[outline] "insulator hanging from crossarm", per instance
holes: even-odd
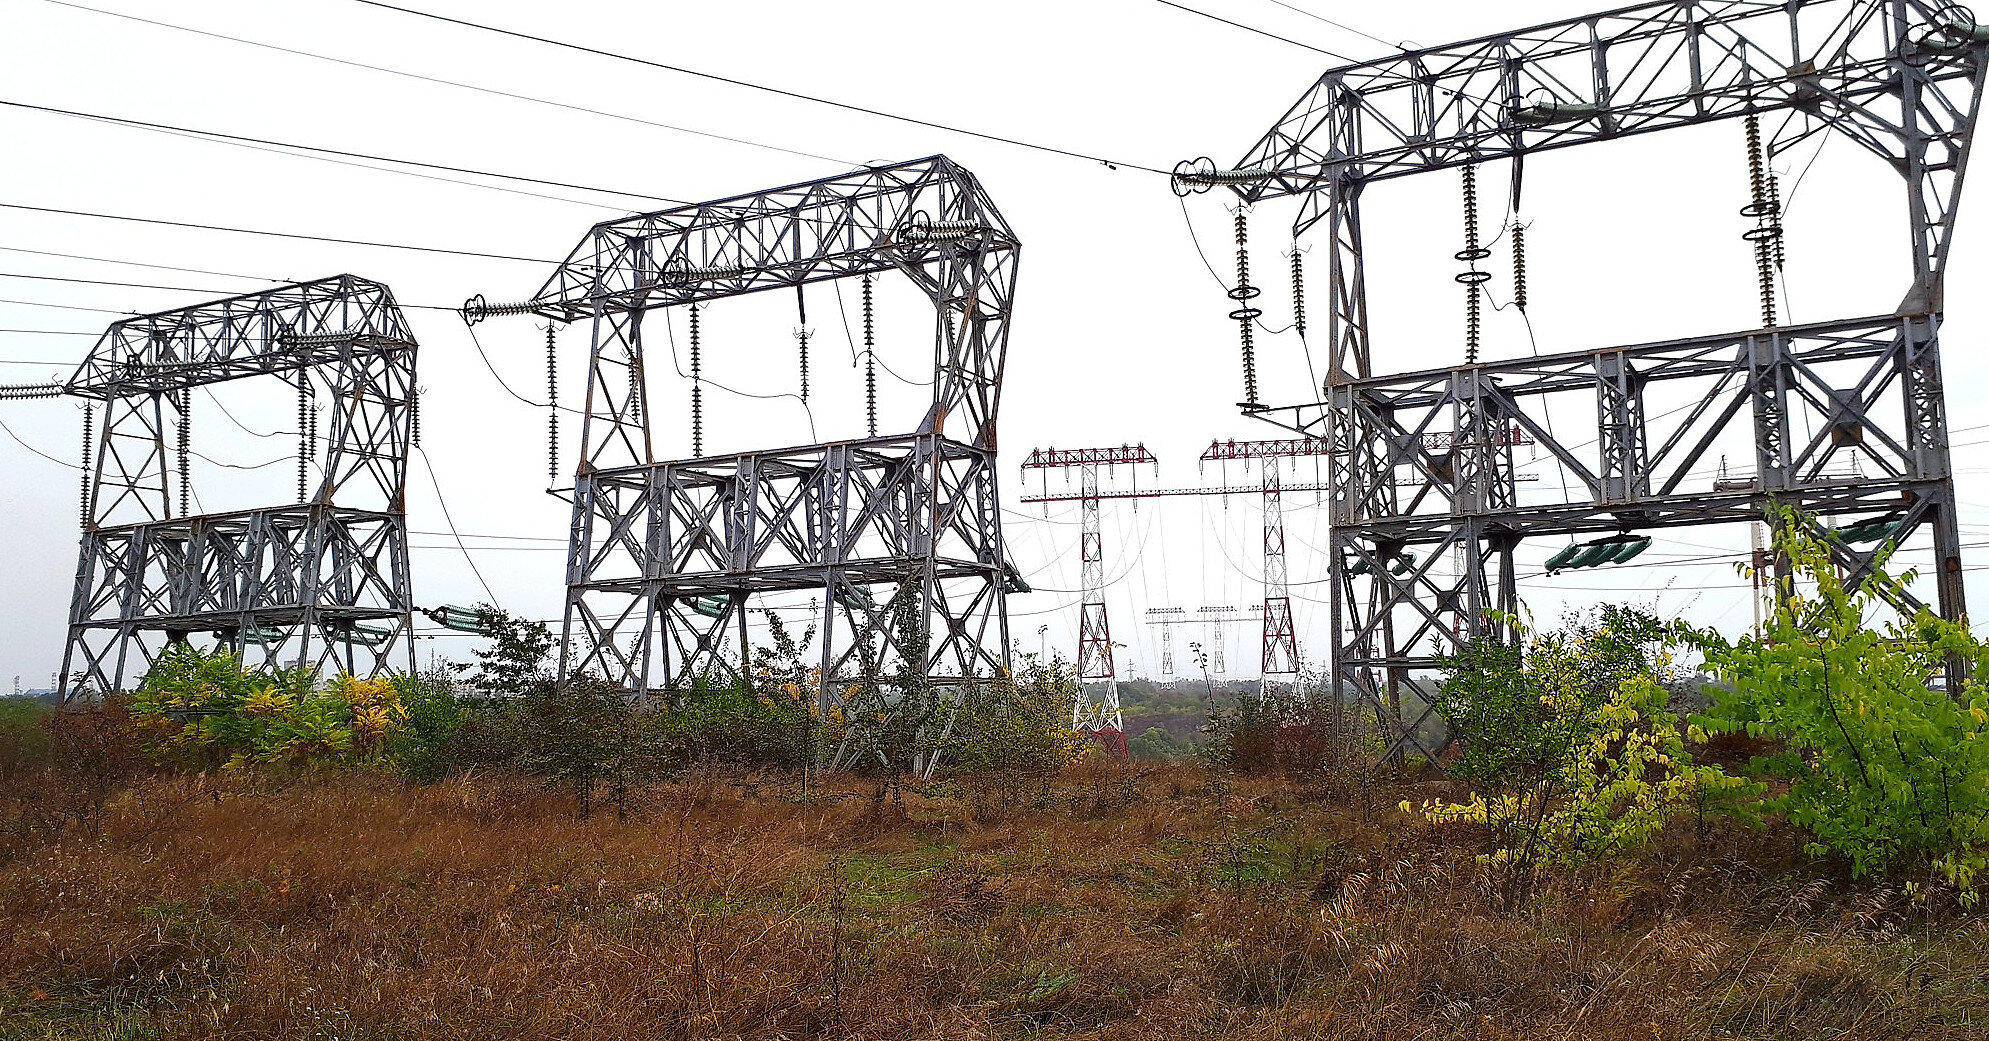
[[[546,361],[548,396],[548,475],[549,487],[556,486],[558,481],[559,410],[556,359],[556,326],[550,322],[546,328]]]
[[[86,401],[84,405],[83,434],[82,432],[80,514],[83,527],[88,528],[90,524],[90,497],[93,475],[92,471],[94,411],[93,402]]]
[[[191,388],[182,387],[175,394],[175,406],[177,413],[177,442],[180,516],[190,516],[190,480]]]
[[[1777,326],[1776,287],[1777,258],[1782,231],[1778,191],[1767,168],[1758,115],[1750,113],[1745,120],[1746,143],[1748,151],[1750,194],[1752,201],[1740,211],[1742,216],[1756,221],[1755,226],[1744,233],[1743,238],[1752,245],[1755,257],[1763,328],[1771,328]]]
[[[1248,206],[1237,206],[1234,218],[1235,239],[1237,247],[1237,285],[1226,294],[1239,305],[1228,316],[1239,323],[1239,333],[1244,382],[1244,399],[1238,406],[1251,410],[1260,409],[1255,359],[1254,334],[1255,321],[1263,312],[1249,303],[1261,291],[1249,283],[1248,222]]]
[[[703,453],[700,318],[701,307],[695,303],[690,305],[689,322],[689,342],[690,374],[692,382],[690,411],[692,451],[693,457],[702,457]]]
[[[308,417],[310,409],[308,376],[302,370],[298,374],[298,421],[297,500],[300,504],[306,501],[307,493],[309,451]]]
[[[1302,258],[1302,252],[1295,246],[1290,255],[1290,263],[1294,320],[1292,325],[1302,340],[1306,337],[1307,329],[1304,295],[1304,284]]]
[[[1218,169],[1209,157],[1204,156],[1193,160],[1185,160],[1175,166],[1170,179],[1170,187],[1177,196],[1184,197],[1189,194],[1203,193],[1214,187],[1236,187],[1260,182],[1268,178],[1269,172],[1262,168]]]
[[[1513,277],[1513,303],[1522,312],[1526,311],[1528,301],[1525,236],[1525,226],[1515,220],[1511,226]]]
[[[804,405],[809,399],[809,358],[808,347],[811,331],[807,325],[805,294],[805,285],[796,283],[798,317],[799,325],[795,331],[798,344],[798,355],[800,386],[800,397]]]
[[[875,345],[874,337],[873,280],[869,274],[862,278],[862,308],[865,362],[866,404],[868,436],[877,437],[876,367],[874,351]]]
[[[1477,364],[1482,328],[1481,294],[1483,285],[1491,278],[1491,274],[1478,268],[1478,263],[1492,254],[1480,244],[1479,220],[1475,165],[1467,165],[1462,168],[1462,181],[1465,236],[1465,248],[1454,254],[1454,259],[1470,264],[1470,269],[1453,277],[1466,288],[1466,364]]]

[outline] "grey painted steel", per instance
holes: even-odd
[[[877,704],[876,675],[901,675],[954,699],[962,682],[1008,667],[1007,592],[995,469],[996,419],[1020,243],[971,173],[942,155],[597,225],[524,309],[561,321],[590,320],[594,336],[574,492],[562,672],[597,671],[632,691],[675,696],[700,678],[729,679],[753,659],[746,616],[755,595],[772,592],[815,592],[822,671],[820,709],[869,718],[896,707]],[[933,397],[926,414],[904,435],[674,461],[655,459],[643,372],[643,316],[651,310],[892,270],[911,280],[934,303]],[[837,755],[839,762],[870,753],[860,735]],[[901,640],[902,621],[913,622],[923,647]]]
[[[413,666],[412,611],[404,489],[414,396],[416,344],[387,286],[343,275],[117,322],[108,329],[64,388],[68,394],[101,400],[106,415],[93,444],[94,461],[62,674],[64,698],[122,689],[171,641],[209,639],[257,663],[339,670],[362,676]],[[265,375],[305,387],[330,414],[319,479],[304,502],[223,513],[184,515],[174,505],[185,498],[167,441],[192,388]]]
[[[1964,8],[1915,0],[1710,0],[1644,4],[1326,71],[1224,177],[1176,178],[1176,192],[1226,185],[1246,202],[1298,197],[1297,233],[1321,226],[1328,242],[1330,364],[1320,400],[1253,413],[1304,436],[1332,439],[1331,618],[1335,683],[1372,706],[1391,735],[1390,754],[1435,751],[1401,709],[1413,677],[1474,636],[1504,634],[1500,613],[1517,607],[1514,549],[1525,538],[1753,521],[1775,500],[1822,516],[1896,514],[1905,522],[1897,542],[1924,528],[1932,533],[1938,611],[1956,619],[1965,611],[1938,344],[1945,266],[1989,53],[1989,35]],[[1840,133],[1899,171],[1905,183],[1910,276],[1895,314],[1391,376],[1372,367],[1362,260],[1361,195],[1376,181],[1775,110],[1796,113],[1791,125]],[[1518,423],[1573,476],[1566,496],[1521,505],[1515,494],[1513,449],[1496,434]],[[1755,478],[1741,490],[1687,476],[1727,451],[1755,458]],[[1596,426],[1553,437],[1544,418],[1546,400],[1586,398]],[[1840,563],[1854,580],[1869,573],[1877,547],[1837,546]],[[1428,451],[1420,435],[1451,431],[1450,451]]]

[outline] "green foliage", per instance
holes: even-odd
[[[1807,516],[1780,509],[1771,518],[1798,580],[1770,617],[1760,638],[1728,639],[1709,630],[1684,630],[1687,640],[1704,655],[1708,669],[1729,689],[1713,691],[1714,705],[1694,723],[1712,733],[1742,733],[1780,746],[1750,764],[1753,774],[1786,782],[1786,790],[1765,805],[1811,833],[1813,853],[1841,855],[1857,876],[1928,868],[1971,898],[1989,866],[1989,687],[1989,648],[1963,625],[1925,612],[1875,629],[1866,619],[1876,600],[1898,600],[1911,574],[1896,579],[1884,573],[1884,552],[1873,575],[1857,592],[1846,591],[1830,556],[1830,546]],[[1957,697],[1934,685],[1951,659],[1971,663],[1973,677]]]
[[[396,769],[409,779],[418,782],[434,781],[444,776],[456,765],[460,752],[459,734],[468,716],[467,710],[457,699],[453,685],[447,676],[439,673],[395,676],[394,686],[404,713],[403,725],[390,732],[386,744],[388,754]]]
[[[546,624],[516,617],[490,604],[478,604],[475,609],[478,623],[491,642],[489,647],[475,651],[476,662],[469,678],[471,685],[488,694],[499,696],[519,696],[541,691],[552,678],[550,662],[557,643]]]
[[[660,775],[664,762],[664,747],[652,714],[640,710],[619,688],[601,679],[582,675],[562,685],[544,687],[510,708],[526,736],[514,765],[524,773],[542,778],[549,787],[564,788],[574,795],[581,817],[589,816],[598,798],[614,806],[619,816],[625,818],[643,787]]]
[[[1592,712],[1615,695],[1627,680],[1653,672],[1657,647],[1666,633],[1662,622],[1636,608],[1606,604],[1597,611],[1568,617],[1561,629],[1540,634],[1523,645],[1483,635],[1440,663],[1447,676],[1429,698],[1435,710],[1447,721],[1460,747],[1449,771],[1474,785],[1504,790],[1533,787],[1565,768],[1574,749],[1589,739]],[[1523,638],[1526,628],[1515,620],[1510,622]]]
[[[1194,746],[1181,741],[1166,729],[1155,726],[1146,729],[1128,741],[1128,752],[1131,758],[1147,760],[1174,760],[1188,758],[1196,752]]]
[[[1336,718],[1332,697],[1313,676],[1301,681],[1298,691],[1274,691],[1263,695],[1253,690],[1234,688],[1223,691],[1230,704],[1210,712],[1202,731],[1208,737],[1196,751],[1209,768],[1250,774],[1281,770],[1305,774],[1324,768],[1331,754],[1332,732]],[[1345,723],[1344,712],[1338,720]]]
[[[1451,672],[1433,700],[1450,713],[1466,744],[1456,763],[1457,772],[1481,785],[1464,803],[1426,802],[1419,808],[1401,805],[1435,823],[1468,823],[1486,828],[1491,848],[1485,859],[1504,867],[1509,892],[1530,883],[1538,868],[1547,864],[1571,865],[1636,852],[1673,820],[1687,812],[1725,807],[1748,795],[1746,784],[1712,767],[1694,763],[1660,680],[1670,657],[1658,651],[1663,625],[1637,609],[1609,606],[1592,615],[1575,617],[1565,629],[1532,637],[1523,651],[1482,640],[1450,661]]]
[[[166,647],[129,700],[129,710],[146,752],[156,760],[196,769],[240,769],[251,764],[296,768],[345,764],[374,759],[384,752],[406,719],[393,679],[364,680],[340,676],[321,692],[313,691],[309,669],[246,670],[234,655],[223,651],[203,652],[183,643]]]
[[[1057,655],[1045,662],[1033,654],[1020,654],[1016,670],[985,683],[967,685],[944,756],[956,771],[1000,773],[1038,777],[1054,773],[1084,755],[1090,740],[1070,727],[1070,712],[1079,688],[1074,666]]]

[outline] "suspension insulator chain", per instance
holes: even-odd
[[[557,484],[559,432],[556,368],[556,328],[549,323],[546,330],[546,355],[548,398],[548,474],[549,486]]]
[[[866,408],[869,437],[877,437],[876,369],[874,351],[874,311],[872,277],[867,275],[862,278],[862,298],[866,392]]]
[[[689,315],[689,342],[690,374],[692,382],[691,395],[691,436],[693,457],[703,457],[702,388],[700,332],[700,306],[692,302]]]
[[[628,382],[627,412],[631,422],[642,422],[642,400],[640,374],[637,355],[632,348],[626,358]]]
[[[1234,224],[1237,249],[1237,285],[1226,294],[1240,305],[1229,313],[1229,317],[1238,322],[1244,382],[1244,406],[1253,408],[1259,405],[1254,338],[1254,322],[1263,313],[1248,302],[1261,292],[1249,282],[1248,227],[1247,207],[1239,206],[1235,212]]]
[[[1304,295],[1304,284],[1302,258],[1301,254],[1295,246],[1290,258],[1294,321],[1294,327],[1301,339],[1305,338],[1307,329]]]
[[[799,324],[795,333],[798,343],[800,391],[801,400],[805,405],[809,399],[809,357],[808,348],[810,332],[807,326],[804,286],[797,284],[797,303]]]
[[[1779,191],[1773,175],[1767,168],[1758,115],[1750,114],[1745,119],[1746,141],[1748,150],[1751,203],[1741,210],[1741,216],[1756,220],[1755,227],[1744,233],[1743,238],[1752,244],[1755,255],[1763,328],[1771,328],[1777,325],[1776,300],[1776,273],[1782,256]]]
[[[1513,277],[1513,303],[1522,312],[1526,311],[1528,301],[1525,241],[1525,226],[1516,221],[1511,225]]]
[[[1468,165],[1462,168],[1462,182],[1465,240],[1465,248],[1454,254],[1454,258],[1471,266],[1453,278],[1466,289],[1466,320],[1465,359],[1467,365],[1478,363],[1482,329],[1482,287],[1491,277],[1491,273],[1479,269],[1478,264],[1492,254],[1481,245],[1480,236],[1476,173],[1476,166]]]
[[[418,448],[421,441],[421,393],[418,387],[410,388],[408,400],[410,423],[410,442],[412,446]]]
[[[191,388],[181,388],[175,396],[175,405],[178,413],[177,434],[177,454],[180,516],[190,516],[190,464]]]
[[[82,477],[81,482],[80,507],[81,522],[84,528],[90,527],[93,447],[93,437],[94,415],[93,403],[86,401],[84,408],[81,462]]]
[[[308,377],[300,371],[298,387],[298,437],[297,500],[300,504],[306,502],[310,448],[309,419],[310,411]]]

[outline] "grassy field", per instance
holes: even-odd
[[[110,803],[101,835],[16,845],[0,875],[0,1038],[1097,1038],[1989,1038],[1989,922],[1962,914],[1917,912],[1892,888],[1849,885],[1806,859],[1785,832],[1680,831],[1642,863],[1558,879],[1517,907],[1499,907],[1467,834],[1439,831],[1392,808],[1437,789],[1407,783],[1348,797],[1293,780],[1220,778],[1187,766],[1120,768],[1086,765],[1054,780],[935,786],[883,801],[860,779],[802,790],[796,778],[706,774],[653,790],[631,820],[575,818],[572,801],[502,777],[468,777],[421,788],[364,775],[282,783],[178,777],[149,780]]]

